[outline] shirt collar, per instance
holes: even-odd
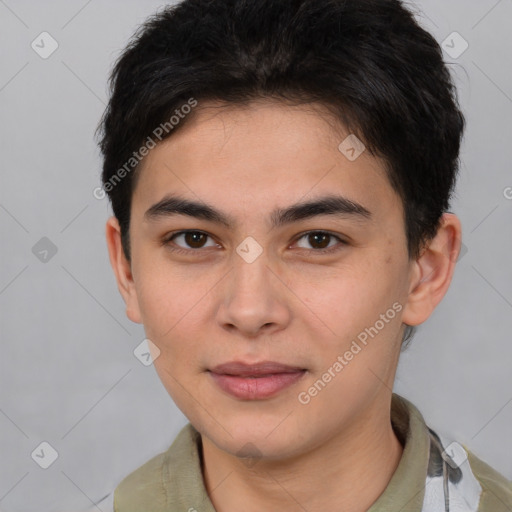
[[[430,439],[428,429],[421,414],[413,404],[397,394],[392,395],[391,420],[395,433],[404,447],[403,453],[397,468],[384,492],[367,512],[383,512],[394,511],[421,512],[425,493],[425,487],[430,451]]]
[[[404,446],[403,454],[397,468],[384,492],[367,512],[382,512],[407,510],[407,512],[421,512],[424,496],[430,445],[428,430],[421,414],[413,404],[396,394],[392,394],[391,419],[395,433]],[[178,502],[203,512],[215,512],[206,490],[202,476],[201,463],[201,436],[190,423],[184,427],[167,453],[163,466],[163,481],[167,488],[168,496],[176,497]],[[176,468],[176,461],[180,461],[180,467]]]
[[[132,476],[127,478],[117,491],[115,501],[122,512],[139,510],[138,506],[147,507],[151,501],[152,510],[160,512],[179,509],[190,511],[216,512],[206,490],[203,479],[201,466],[202,462],[201,435],[189,422],[179,433],[168,451],[152,460]],[[386,512],[392,511],[421,512],[424,496],[430,449],[430,441],[428,429],[421,414],[412,403],[393,393],[391,407],[391,420],[395,433],[404,447],[400,462],[387,487],[368,512]]]

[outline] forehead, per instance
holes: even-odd
[[[397,197],[388,180],[383,162],[365,150],[354,160],[345,150],[350,142],[342,144],[351,134],[338,123],[322,106],[313,104],[292,106],[273,101],[264,101],[242,106],[226,106],[217,102],[197,106],[192,118],[178,130],[150,151],[143,162],[134,194],[133,206],[142,205],[147,208],[161,200],[170,193],[216,205],[239,215],[265,210],[269,212],[277,207],[335,193],[340,194],[349,200],[377,211],[397,201]]]

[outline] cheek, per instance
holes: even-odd
[[[187,321],[187,317],[201,305],[201,299],[207,292],[209,285],[208,279],[203,279],[202,273],[196,273],[193,279],[187,277],[190,273],[180,272],[180,265],[174,265],[164,257],[159,255],[150,255],[145,259],[141,258],[139,264],[134,266],[134,278],[138,301],[143,323],[149,338],[149,332],[157,339],[170,337],[174,332],[180,329],[182,323]]]
[[[182,294],[180,301],[176,300],[176,294],[172,291],[175,287],[174,285],[163,278],[157,278],[156,275],[146,275],[137,290],[142,319],[145,328],[150,330],[152,335],[158,339],[165,336],[179,320],[183,316],[187,302],[186,294]]]
[[[177,267],[171,268],[168,263],[163,265],[154,264],[145,266],[144,271],[139,273],[136,283],[139,305],[146,335],[160,349],[160,355],[154,365],[163,378],[166,372],[176,376],[192,373],[200,364],[198,356],[201,352],[201,341],[205,339],[205,317],[208,313],[205,309],[209,305],[208,292],[215,283],[211,276],[204,276],[199,272],[191,278],[177,271]]]
[[[400,286],[394,276],[394,269],[389,268],[384,272],[377,263],[372,266],[364,265],[332,269],[328,272],[309,272],[306,279],[302,278],[296,279],[293,287],[296,294],[302,301],[307,308],[318,320],[323,320],[337,335],[352,334],[349,329],[359,327],[363,324],[372,323],[396,301],[401,297]]]

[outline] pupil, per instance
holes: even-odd
[[[201,242],[201,238],[204,237],[204,234],[195,232],[190,232],[185,234],[186,243],[190,246],[195,248],[200,247],[202,246]]]
[[[319,248],[325,248],[328,244],[328,240],[329,236],[328,234],[320,233],[314,233],[310,235],[310,242],[314,247],[315,243],[320,243],[321,247]],[[322,238],[325,243],[322,243]]]

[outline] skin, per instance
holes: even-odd
[[[384,491],[400,460],[403,450],[390,424],[391,395],[404,327],[424,323],[445,294],[450,284],[460,247],[461,229],[457,216],[445,213],[437,234],[416,261],[408,258],[402,202],[386,178],[383,162],[365,152],[351,163],[337,148],[349,133],[331,121],[318,105],[292,106],[268,100],[241,107],[214,108],[219,104],[200,104],[190,121],[151,151],[145,159],[134,191],[130,224],[131,262],[127,261],[121,249],[119,225],[113,216],[105,226],[110,258],[130,320],[144,325],[147,337],[161,350],[153,365],[171,397],[203,437],[203,478],[217,512],[276,510],[298,511],[343,510],[347,512],[366,511]],[[250,362],[269,360],[308,369],[300,381],[265,400],[241,400],[225,393],[214,382],[207,370],[218,364],[235,360]],[[321,215],[271,229],[268,216],[272,210],[334,193],[341,195],[369,209],[372,217]],[[231,230],[215,222],[180,215],[145,219],[144,213],[168,193],[206,202],[232,217],[237,223]],[[396,301],[403,307],[322,390],[305,405],[298,400],[298,393],[308,390],[349,347],[358,334],[374,324]],[[250,264],[235,251],[248,235],[254,238],[264,251]],[[197,242],[180,235],[166,246],[162,241],[184,228],[208,234]],[[305,232],[322,230],[335,236],[319,241],[303,236]],[[326,246],[339,248],[330,254],[317,253]],[[183,254],[171,251],[172,246],[186,250]]]

